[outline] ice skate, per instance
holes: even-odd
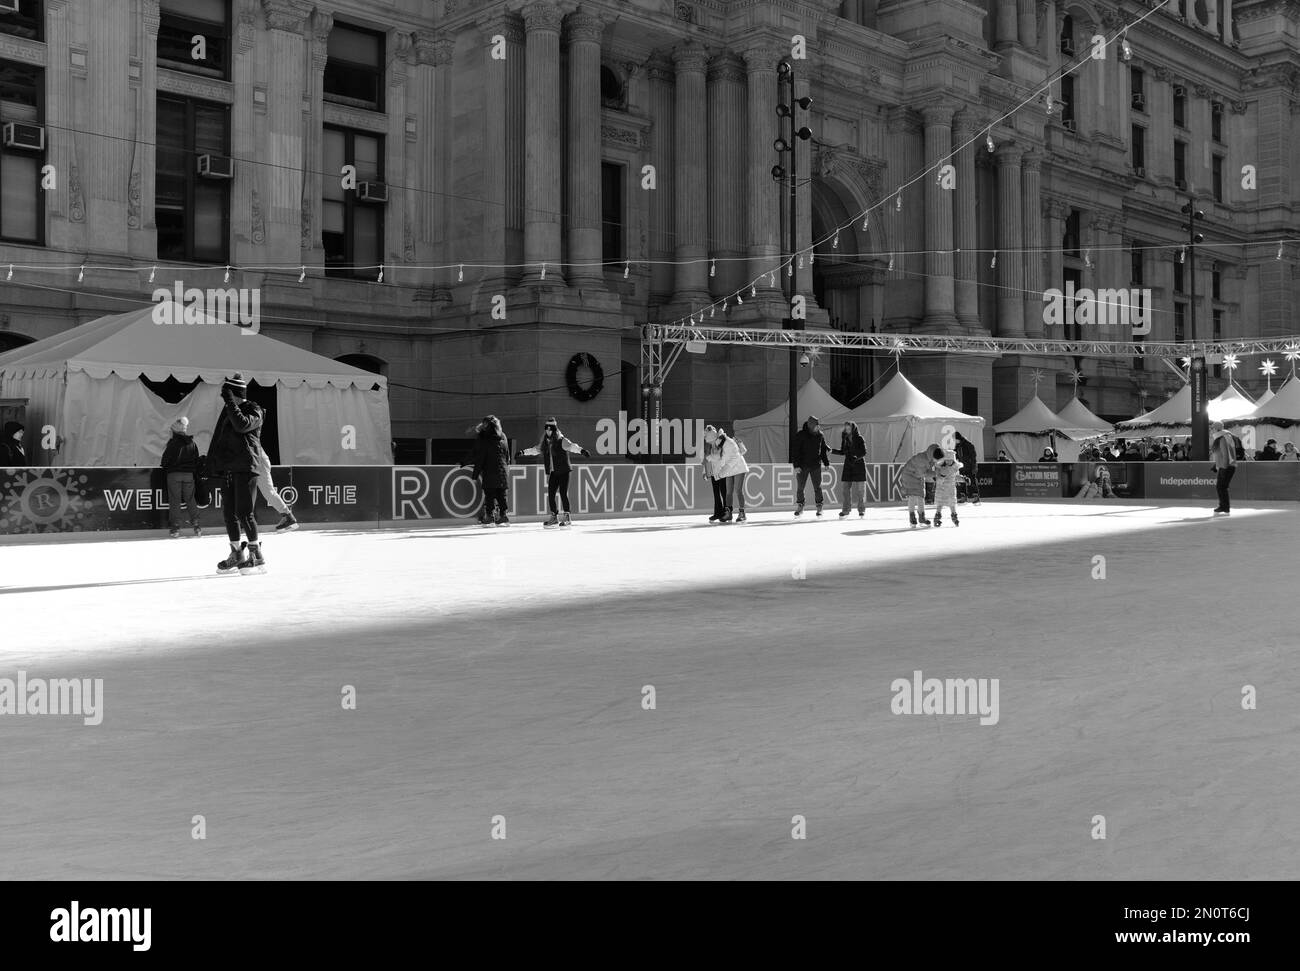
[[[842,519],[848,517],[850,514],[850,510],[846,509],[840,511],[839,516]]]
[[[169,538],[174,539],[179,539],[181,536],[181,531],[177,528],[172,528],[169,532]]]
[[[958,515],[954,512],[952,516],[952,520],[955,527],[960,525]]]
[[[559,522],[557,512],[551,512],[548,519],[543,524],[543,528],[552,528],[557,526]]]
[[[794,515],[797,517],[801,516],[804,508],[804,503],[798,503]]]
[[[942,517],[940,513],[937,512],[932,525],[935,527],[942,527]]]
[[[511,525],[508,515],[503,511],[498,513],[496,520],[496,526],[502,527],[506,527]]]
[[[733,521],[732,511],[732,507],[725,507],[723,515],[720,522],[727,525]]]
[[[242,576],[248,576],[266,573],[265,561],[260,548],[260,542],[247,545],[247,558],[241,562],[238,568],[239,572]]]
[[[196,524],[192,528],[192,533],[194,537],[201,537],[203,534],[201,527]]]
[[[912,528],[916,528],[918,524],[916,515],[912,512],[909,512],[909,517],[910,523]]]
[[[743,508],[739,510],[736,520],[737,523],[742,523],[746,521],[746,514]]]
[[[281,516],[275,528],[276,533],[291,531],[298,529],[300,525],[291,512],[287,512]]]
[[[237,548],[232,545],[229,556],[225,560],[221,561],[217,564],[217,570],[218,574],[225,575],[232,574],[238,570],[242,561],[246,558],[247,543],[243,543]]]
[[[925,517],[923,512],[918,518],[918,522],[923,525],[932,526],[931,521]]]
[[[816,510],[816,516],[820,518],[823,514],[823,507],[821,503],[818,503]]]
[[[560,522],[560,527],[571,527],[572,523],[570,513],[571,512],[565,511],[562,515]]]

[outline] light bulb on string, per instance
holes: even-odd
[[[85,264],[83,263],[80,268],[79,273],[78,279],[78,283],[82,283],[84,280]]]
[[[1181,264],[1185,264],[1186,250],[1185,246],[1180,249],[1179,262]]]
[[[1085,263],[1086,267],[1091,268],[1093,267],[1093,263],[1091,257],[1091,250],[1086,248],[1085,253]]]
[[[751,297],[756,297],[756,284],[752,283],[751,286]]]
[[[798,258],[798,267],[803,270],[804,267],[804,262],[803,257],[801,254]]]
[[[544,280],[546,276],[546,263],[543,263],[541,268],[540,279]]]
[[[986,135],[986,145],[988,153],[993,153],[995,150],[995,145],[991,135],[991,129]]]
[[[1275,258],[1277,261],[1281,261],[1283,253],[1283,249],[1284,245],[1283,242],[1279,242],[1277,253]]]
[[[305,265],[301,266],[300,275],[298,281],[300,283],[304,283],[306,274]]]
[[[792,278],[793,274],[793,263],[787,263],[787,276]],[[802,260],[800,260],[800,264],[802,265]]]
[[[154,281],[157,268],[155,264],[151,269],[150,275],[148,281],[151,285]],[[12,264],[11,266],[11,273],[12,271]]]
[[[812,267],[815,261],[815,251],[810,250],[809,255],[809,266]]]
[[[6,279],[7,281],[12,280],[13,272],[13,264],[9,265],[8,273]]]
[[[839,233],[837,229],[834,237],[833,244],[833,249],[837,249],[838,247]]]
[[[711,261],[710,272],[710,277],[716,277],[716,259]]]
[[[230,281],[230,267],[228,264],[225,269],[225,273],[223,283],[228,284]]]
[[[458,269],[458,282],[463,282],[463,264],[461,264]]]
[[[739,294],[738,292],[737,297],[738,304],[743,304],[743,296],[740,292]]]
[[[624,280],[628,278],[630,271],[630,260],[625,263],[625,268],[623,276]]]
[[[888,271],[893,271],[895,265],[894,256],[892,252],[889,259]]]
[[[895,211],[900,213],[902,206],[901,191],[896,197],[896,202]]]
[[[990,265],[990,269],[996,269],[997,261],[997,251],[994,251],[991,260]]]
[[[378,269],[378,273],[377,282],[382,283],[384,279],[384,266],[381,262]]]
[[[776,276],[775,271],[771,271],[769,277],[769,285],[775,287],[776,285]]]
[[[862,227],[863,231],[867,231],[869,228],[869,212],[864,214],[863,224]]]
[[[715,317],[716,305],[712,306],[711,305],[709,317],[711,318]]]

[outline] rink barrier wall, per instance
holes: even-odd
[[[274,468],[275,486],[301,523],[351,525],[465,521],[474,517],[482,503],[482,491],[467,471],[453,466],[300,466]],[[0,469],[0,536],[55,532],[149,531],[167,527],[167,496],[164,476],[159,469],[82,467]],[[712,493],[697,464],[576,464],[569,491],[574,515],[598,517],[672,515],[712,511]],[[1100,463],[982,463],[978,469],[983,498],[1060,499],[1074,497]],[[1206,463],[1105,463],[1120,499],[1215,499],[1215,478]],[[1300,500],[1300,463],[1241,463],[1232,484],[1232,496],[1239,501]],[[747,510],[790,510],[795,501],[796,472],[789,465],[753,465],[745,485]],[[512,466],[508,499],[512,516],[525,520],[546,515],[546,475],[539,465]],[[868,464],[865,497],[871,504],[902,502],[898,464]],[[200,525],[217,530],[223,528],[220,488],[213,488],[213,502],[200,510]],[[823,469],[823,488],[828,509],[840,503],[840,467]],[[278,517],[259,497],[257,522],[272,526]],[[810,483],[805,499],[813,503]]]

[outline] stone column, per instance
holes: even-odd
[[[708,126],[711,136],[708,141],[708,190],[709,211],[708,236],[711,242],[710,257],[717,259],[716,274],[709,277],[709,289],[714,298],[729,295],[751,278],[743,277],[744,263],[738,258],[744,256],[744,203],[745,139],[744,118],[745,76],[742,68],[731,55],[712,60],[708,73]]]
[[[266,158],[277,174],[270,182],[267,204],[267,263],[294,263],[302,259],[303,239],[310,226],[317,247],[320,239],[319,219],[312,215],[319,212],[320,200],[318,192],[312,210],[304,211],[304,168],[317,168],[318,152],[310,166],[304,166],[302,101],[305,88],[303,74],[304,57],[303,16],[298,8],[286,0],[263,0],[269,35],[267,109],[268,147]],[[319,24],[313,14],[311,30],[315,32]],[[320,130],[318,121],[307,130]]]
[[[508,67],[513,59],[522,57],[522,31],[513,15],[502,12],[497,12],[477,22],[483,55],[483,139],[481,145],[481,225],[483,262],[487,264],[506,263],[507,191],[507,141],[510,134],[507,109]],[[501,266],[485,266],[478,286],[483,294],[495,294],[514,281]],[[492,57],[492,38],[499,35],[506,39],[506,59],[502,61]]]
[[[977,185],[975,163],[975,153],[984,150],[983,142],[966,143],[973,138],[977,130],[975,117],[971,109],[964,109],[955,116],[952,135],[955,145],[962,146],[955,154],[953,162],[956,172],[956,185],[953,212],[954,240],[957,251],[954,260],[954,291],[955,313],[961,326],[968,329],[980,329],[977,256],[978,234],[976,211]]]
[[[999,49],[1008,46],[1014,46],[1019,40],[1019,23],[1018,0],[997,0],[996,42],[995,47]]]
[[[997,237],[1000,256],[998,263],[998,315],[996,335],[1002,337],[1024,336],[1024,270],[1022,206],[1021,172],[1020,167],[1023,150],[1012,142],[999,146],[996,154],[998,171],[998,206]]]
[[[142,231],[131,244],[131,254],[142,257],[153,257],[156,253],[156,231],[155,212],[156,190],[156,144],[157,38],[160,21],[160,4],[155,0],[147,0],[142,6],[142,46],[140,52],[140,81],[137,90],[137,134],[128,200],[128,229]],[[66,32],[66,0],[57,0],[46,4],[51,27],[46,39],[51,51],[66,50],[66,38],[54,38],[54,23],[59,21]],[[59,101],[55,88],[66,88],[66,79],[56,83],[55,77],[67,72],[49,72],[47,82],[51,92],[50,107]],[[47,156],[60,172],[67,170],[51,151]],[[244,44],[245,34],[241,23],[238,54],[247,53]],[[56,124],[50,117],[47,110],[47,123]]]
[[[585,6],[567,17],[569,88],[568,137],[568,278],[571,285],[591,290],[605,290],[602,265],[603,245],[601,195],[600,73],[601,41],[606,22]]]
[[[413,35],[405,30],[390,30],[386,39],[388,91],[386,105],[388,124],[385,143],[384,169],[379,175],[389,187],[390,202],[384,213],[384,235],[380,256],[380,263],[389,264],[399,261],[415,264],[413,213],[417,204],[417,195],[406,187],[414,184],[408,176],[408,154],[413,144],[407,138],[405,125],[410,103],[408,96],[408,83],[415,58]]]
[[[305,120],[306,157],[310,162],[305,168],[303,181],[300,250],[303,265],[323,266],[324,258],[322,237],[323,219],[323,177],[338,178],[338,173],[323,174],[323,131],[321,123],[323,108],[323,72],[328,58],[327,43],[333,24],[333,15],[318,9],[312,12],[304,22],[305,38],[308,49],[308,76],[305,93],[310,109]]]
[[[653,121],[653,136],[650,148],[650,161],[656,173],[656,189],[648,192],[650,215],[650,259],[660,261],[650,266],[651,304],[657,306],[671,299],[674,282],[673,267],[668,263],[674,256],[674,121],[673,116],[675,76],[670,63],[652,60],[646,71],[650,100],[649,114]]]
[[[418,104],[428,106],[417,119],[418,169],[422,186],[427,190],[417,197],[417,256],[422,263],[445,266],[453,259],[448,244],[454,201],[451,197],[451,139],[445,135],[451,129],[450,108],[450,73],[455,44],[453,39],[426,32],[417,32],[415,36],[417,91]],[[454,269],[434,272],[431,296],[435,301],[448,302],[453,298],[451,288],[457,281],[458,272]]]
[[[675,104],[675,202],[676,262],[674,302],[702,304],[708,302],[707,223],[707,151],[706,52],[694,43],[679,48],[674,54],[676,73]]]
[[[1043,243],[1041,201],[1041,170],[1042,154],[1038,152],[1028,152],[1023,156],[1021,167],[1023,234],[1025,253],[1024,266],[1025,270],[1024,323],[1026,334],[1031,337],[1043,337],[1042,293],[1045,287],[1043,280]]]
[[[1036,0],[1018,0],[1018,30],[1019,42],[1026,50],[1033,51],[1037,46]]]
[[[258,158],[259,145],[254,100],[254,86],[257,70],[254,48],[256,33],[256,6],[248,4],[236,4],[236,20],[231,74],[234,90],[230,130],[231,155],[236,159]],[[235,162],[240,171],[231,186],[231,222],[230,257],[233,264],[263,263],[258,257],[265,242],[264,192],[268,179],[264,166]],[[154,189],[153,170],[149,171],[150,220],[151,224]],[[148,56],[156,59],[156,32]],[[130,206],[133,222],[141,215],[135,206]],[[150,130],[156,129],[156,118],[150,118]],[[149,97],[151,112],[157,98]]]
[[[564,283],[560,262],[562,251],[561,226],[561,153],[559,40],[562,14],[558,6],[546,0],[538,0],[523,9],[526,37],[526,156],[524,237],[525,285],[559,286]],[[544,269],[547,279],[540,279]]]
[[[927,178],[924,183],[925,261],[925,304],[924,327],[932,332],[946,332],[955,328],[957,322],[954,305],[953,260],[953,191],[940,186],[937,178]],[[951,162],[953,109],[945,106],[930,106],[923,109],[924,129],[924,149],[927,165],[947,165]]]
[[[1044,288],[1061,288],[1063,283],[1063,256],[1061,245],[1064,229],[1063,223],[1068,213],[1068,207],[1060,201],[1043,198],[1040,193],[1041,212],[1046,221],[1047,246],[1047,277]],[[1044,327],[1044,336],[1050,339],[1063,339],[1064,333],[1060,327]],[[1041,321],[1041,310],[1038,317]]]
[[[748,123],[748,157],[746,169],[748,265],[747,280],[763,275],[757,285],[760,292],[774,290],[765,271],[776,268],[782,251],[779,239],[781,220],[778,205],[781,190],[769,172],[777,160],[772,145],[779,132],[775,110],[778,99],[776,67],[781,55],[775,48],[755,47],[744,51],[747,75]]]

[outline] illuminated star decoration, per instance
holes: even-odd
[[[1300,358],[1300,345],[1288,345],[1283,353],[1284,358],[1291,362],[1291,367],[1292,377],[1294,378],[1296,374],[1296,363]]]
[[[812,346],[804,349],[804,351],[808,358],[810,364],[816,364],[819,360],[822,352],[822,348],[818,346]]]
[[[1031,377],[1034,383],[1035,391],[1035,396],[1037,396],[1039,384],[1045,379],[1045,372],[1036,368],[1031,371]]]
[[[1229,373],[1229,380],[1230,386],[1233,382],[1232,372],[1239,366],[1239,357],[1235,354],[1230,353],[1223,356],[1223,366]]]
[[[1266,376],[1267,386],[1267,390],[1271,393],[1271,377],[1275,375],[1277,370],[1277,365],[1272,359],[1266,359],[1260,364],[1259,371]]]
[[[895,368],[901,372],[901,357],[906,349],[904,342],[900,338],[896,338],[889,353],[895,358]]]
[[[1188,372],[1188,377],[1190,377],[1190,371],[1192,364],[1192,359],[1189,355],[1184,357],[1180,358],[1180,362]]]
[[[1075,387],[1075,393],[1077,397],[1077,390],[1079,385],[1084,379],[1084,375],[1082,371],[1078,369],[1074,369],[1069,372],[1069,379]]]

